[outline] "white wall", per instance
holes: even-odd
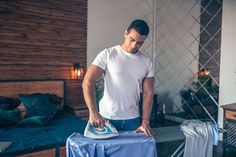
[[[160,104],[165,104],[166,106],[167,113],[171,113],[176,111],[182,104],[179,92],[189,84],[193,81],[193,74],[196,74],[198,70],[198,65],[199,43],[195,40],[199,40],[200,26],[198,22],[195,21],[193,17],[197,19],[200,15],[200,1],[197,5],[195,0],[180,0],[176,1],[170,0],[157,0],[157,40],[156,44],[157,49],[156,54],[157,54],[156,63],[156,82],[155,87],[158,94],[158,100]],[[193,36],[197,38],[195,39],[193,38]]]
[[[89,66],[98,53],[105,48],[121,43],[123,39],[123,34],[125,30],[128,26],[130,22],[135,18],[144,18],[151,26],[152,10],[152,0],[88,0],[88,44],[87,61]],[[222,105],[234,102],[236,102],[236,60],[235,62],[236,54],[236,44],[235,40],[236,34],[236,8],[236,0],[224,0],[223,3],[222,28],[222,37],[221,56],[220,79],[219,104]],[[150,34],[148,40],[143,47],[149,52],[151,51],[150,46],[150,39],[151,35]],[[220,106],[219,118],[219,122],[222,126],[222,111]]]
[[[192,77],[192,73],[196,73],[198,69],[198,64],[197,60],[193,61],[190,66],[188,63],[193,57],[188,51],[186,47],[194,40],[190,35],[190,33],[186,33],[186,29],[193,34],[199,34],[200,27],[198,23],[193,24],[193,20],[192,16],[198,17],[200,13],[200,5],[195,5],[194,9],[192,7],[196,0],[187,0],[189,1],[182,0],[176,1],[168,0],[156,0],[157,2],[156,28],[157,32],[156,40],[156,54],[157,58],[151,58],[157,62],[154,64],[156,68],[156,75],[155,92],[161,97],[165,97],[167,101],[172,98],[177,106],[182,105],[178,93],[183,87]],[[152,57],[153,53],[152,44],[153,23],[152,19],[154,14],[153,0],[88,0],[88,38],[87,63],[89,66],[98,53],[105,48],[119,44],[123,41],[123,33],[133,19],[138,18],[142,18],[147,21],[150,27],[150,34],[142,47],[142,51],[146,54]],[[194,42],[189,49],[191,49],[192,53],[198,53],[198,43]],[[168,110],[172,110],[168,106],[173,106],[173,104],[169,104],[159,99],[160,104],[167,104],[167,108]],[[186,16],[188,10],[191,10],[191,16]],[[165,39],[169,38],[168,45]],[[184,23],[185,24],[180,24],[180,20]],[[166,93],[170,96],[166,98]],[[163,33],[166,37],[164,40]],[[162,50],[166,50],[163,53]]]
[[[87,59],[87,63],[89,66],[98,53],[105,48],[117,45],[122,43],[124,31],[126,30],[132,20],[138,18],[142,18],[146,20],[150,27],[151,27],[152,5],[152,0],[145,0],[147,1],[139,0],[88,0],[88,37],[87,44],[88,42]],[[147,42],[144,43],[147,45]],[[145,45],[142,46],[145,47]]]
[[[236,16],[236,1],[234,0],[223,0],[223,4],[222,25],[222,33],[221,50],[220,77],[219,98],[219,106],[227,104],[234,103],[236,102],[236,20],[235,22]],[[223,108],[219,107],[219,116],[218,121],[221,126],[222,126],[223,120],[223,114],[222,109]]]

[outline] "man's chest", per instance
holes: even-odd
[[[115,58],[109,61],[108,65],[107,66],[107,72],[108,72],[112,75],[127,76],[131,76],[136,79],[141,80],[146,76],[147,72],[147,66],[141,59],[137,58],[128,58],[123,57],[119,58]]]

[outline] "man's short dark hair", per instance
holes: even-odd
[[[127,31],[129,32],[132,30],[130,29],[134,29],[141,35],[149,36],[148,35],[149,31],[149,27],[145,21],[140,19],[137,19],[132,22],[131,23],[128,28]]]

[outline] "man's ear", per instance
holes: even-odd
[[[127,30],[124,32],[124,37],[126,38],[129,33]]]

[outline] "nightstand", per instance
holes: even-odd
[[[66,110],[69,111],[69,112],[74,114],[82,119],[87,120],[88,120],[89,114],[88,108],[87,108],[86,104],[78,104],[74,105],[66,106]]]
[[[222,107],[224,111],[224,128],[226,131],[226,132],[223,136],[224,150],[225,150],[230,147],[232,147],[236,148],[236,103],[232,103],[234,104],[224,105]]]

